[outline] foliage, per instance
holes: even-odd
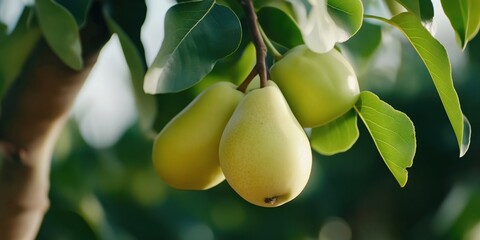
[[[398,1],[413,13],[401,13],[389,20],[376,16],[368,16],[366,17],[381,19],[390,24],[399,27],[405,34],[424,61],[432,76],[454,130],[460,150],[460,156],[464,155],[469,147],[470,127],[462,112],[450,73],[450,63],[443,47],[422,25],[422,19],[430,19],[431,11],[429,6],[413,1]],[[303,16],[285,17],[292,13],[278,14],[279,9],[273,10],[260,8],[261,18],[260,24],[267,26],[275,20],[282,19],[287,22],[287,26],[283,31],[291,29],[293,34],[283,33],[283,35],[298,35],[296,26],[298,26],[308,47],[315,51],[325,52],[333,47],[333,43],[346,41],[354,35],[360,29],[363,16],[363,5],[355,1],[350,4],[341,3],[336,1],[312,1],[304,7],[308,12],[305,22],[300,22],[296,24],[290,24],[294,20]],[[167,38],[158,55],[162,60],[154,63],[149,70],[159,74],[155,75],[147,75],[145,81],[148,92],[153,93],[175,92],[189,87],[194,83],[201,80],[206,74],[205,70],[193,71],[188,73],[196,73],[196,75],[186,75],[176,64],[184,64],[186,57],[182,58],[175,54],[163,54],[164,48],[174,49],[179,51],[183,49],[189,53],[196,52],[195,57],[207,57],[215,51],[204,54],[199,53],[195,44],[185,44],[178,40],[171,42]],[[178,8],[186,8],[189,3],[182,3],[173,7],[166,16],[166,22],[181,22],[185,17],[180,14],[176,14]],[[212,31],[202,31],[204,38],[213,39],[225,39],[222,35]],[[410,143],[390,139],[387,144],[395,146],[409,144],[409,149],[415,149],[415,141]],[[388,155],[381,154],[385,161],[397,164],[404,165]],[[282,47],[295,46],[304,42],[295,39],[292,43],[282,44]],[[152,86],[172,86],[167,88],[157,88],[156,92],[154,88],[148,87],[153,82],[157,82]],[[376,123],[388,129],[388,122],[380,121]],[[203,18],[197,18],[196,22],[204,26]],[[406,171],[397,179],[406,179]],[[203,15],[212,11],[205,8]],[[404,185],[406,181],[399,180],[400,185]],[[279,34],[270,33],[271,37]],[[269,42],[267,34],[264,39]],[[202,61],[211,64],[210,60]],[[211,24],[211,28],[215,28],[215,24]],[[191,6],[193,12],[196,6]],[[399,129],[389,129],[394,132]],[[166,34],[170,32],[167,27]],[[270,21],[265,19],[270,16]],[[171,39],[179,39],[177,36]],[[375,136],[371,135],[376,142]],[[177,78],[182,75],[182,79]],[[195,60],[194,62],[203,62]]]
[[[471,156],[465,155],[472,140],[468,116],[472,125],[480,124],[476,110],[480,106],[474,89],[478,89],[478,69],[470,68],[462,77],[474,79],[464,84],[458,84],[445,48],[424,26],[435,18],[431,0],[386,0],[381,2],[391,10],[390,16],[363,12],[372,2],[355,0],[349,1],[326,0],[308,1],[255,1],[263,39],[269,47],[267,58],[270,67],[275,61],[276,52],[284,54],[296,46],[305,44],[314,51],[325,52],[334,47],[342,50],[358,68],[366,69],[381,49],[382,34],[388,34],[392,26],[401,30],[412,47],[403,44],[404,55],[414,61],[403,61],[396,85],[400,89],[412,76],[422,83],[416,83],[422,89],[421,94],[389,93],[360,82],[363,92],[353,110],[330,124],[312,130],[310,137],[312,149],[316,151],[313,175],[307,188],[297,201],[274,212],[257,208],[240,201],[225,183],[207,192],[184,192],[170,189],[156,178],[150,163],[151,139],[145,137],[145,133],[157,132],[191,100],[201,88],[218,81],[218,77],[237,84],[246,77],[245,71],[229,75],[218,69],[251,68],[255,61],[245,56],[254,37],[249,33],[245,15],[236,0],[181,1],[170,9],[165,17],[165,38],[154,62],[148,68],[139,32],[147,10],[143,1],[102,1],[103,17],[111,32],[118,34],[129,69],[140,115],[140,128],[132,127],[114,148],[94,151],[79,138],[75,124],[71,123],[64,134],[72,142],[65,156],[57,153],[52,172],[52,207],[39,235],[40,239],[76,238],[81,239],[151,239],[161,235],[170,239],[188,239],[188,234],[198,233],[221,238],[243,238],[259,237],[285,239],[317,236],[318,226],[329,221],[328,217],[337,216],[346,219],[359,236],[372,237],[366,230],[374,224],[383,230],[377,236],[415,239],[438,238],[464,239],[480,220],[469,213],[478,208],[478,178],[474,173],[479,164],[474,162],[479,147],[472,144]],[[83,68],[79,34],[86,21],[93,1],[71,1],[36,0],[33,7],[26,6],[13,31],[9,32],[4,24],[0,26],[0,95],[14,81],[39,38],[43,36],[52,49],[65,64],[76,70]],[[469,52],[468,43],[474,48],[480,46],[477,35],[480,23],[477,0],[442,1],[442,5],[455,33],[460,48]],[[454,217],[445,213],[449,202],[441,203],[453,187],[467,191],[461,208]],[[370,159],[383,160],[401,186],[405,186],[408,176],[415,181],[403,190],[394,188],[384,169]],[[287,215],[296,221],[292,229],[282,228],[288,223],[277,216]],[[447,119],[441,112],[446,112],[457,141],[451,133],[443,134]],[[458,167],[449,160],[459,155],[465,157]],[[363,121],[367,129],[357,128],[357,116]],[[419,77],[408,71],[409,67],[426,75]],[[54,226],[76,225],[58,232]],[[435,89],[424,83],[429,77],[433,81]],[[408,175],[407,168],[412,166],[414,155],[417,163]],[[461,154],[455,154],[453,146],[457,146]],[[440,222],[433,227],[424,222]],[[419,68],[421,61],[427,68]],[[402,109],[407,115],[395,109]],[[376,147],[379,153],[372,151]]]
[[[230,9],[217,4],[213,1],[208,1],[181,3],[171,8],[167,13],[165,23],[165,32],[168,37],[163,41],[162,46],[157,57],[146,74],[144,88],[146,92],[151,94],[177,92],[192,86],[199,81],[209,73],[217,61],[229,55],[235,51],[239,44],[241,39],[241,27],[238,19]]]
[[[76,70],[79,70],[83,68],[83,60],[80,52],[82,52],[78,27],[74,17],[69,11],[57,3],[51,0],[38,0],[35,5],[36,15],[41,29],[47,42],[53,50],[67,65]]]
[[[386,164],[399,183],[403,187],[407,182],[407,168],[412,167],[416,146],[415,133],[413,124],[409,118],[405,114],[394,109],[389,105],[381,100],[373,93],[366,91],[361,93],[359,100],[354,108],[359,114],[371,135],[374,140],[375,144]]]

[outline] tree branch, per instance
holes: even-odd
[[[63,126],[76,96],[96,61],[99,51],[108,39],[108,33],[103,22],[94,22],[90,20],[81,33],[85,64],[85,68],[80,71],[75,71],[69,68],[54,54],[43,40],[37,46],[26,64],[24,71],[9,89],[2,102],[0,121],[0,151],[4,157],[0,172],[0,239],[34,239],[38,231],[45,213],[48,208],[49,176],[51,156],[57,137]]]

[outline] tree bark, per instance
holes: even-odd
[[[35,239],[44,216],[49,206],[48,194],[49,190],[49,175],[52,152],[59,133],[64,125],[76,96],[96,61],[99,51],[108,39],[109,35],[104,23],[97,17],[95,22],[91,17],[81,33],[85,67],[80,71],[73,70],[66,66],[50,49],[44,40],[40,41],[24,67],[24,71],[13,84],[6,94],[2,102],[0,121],[0,150],[3,160],[0,167],[0,240]]]

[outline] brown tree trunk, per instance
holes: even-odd
[[[94,22],[90,20],[81,33],[85,67],[80,71],[75,71],[66,66],[50,49],[45,42],[41,40],[26,64],[23,72],[10,88],[2,102],[0,121],[0,151],[3,155],[0,168],[0,239],[4,240],[15,239],[34,239],[37,234],[43,218],[49,206],[48,194],[49,190],[49,174],[52,152],[59,133],[63,127],[75,98],[96,61],[99,51],[106,41],[109,35],[103,22]]]

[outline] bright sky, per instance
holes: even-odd
[[[105,148],[115,144],[127,128],[133,124],[138,116],[132,92],[128,67],[126,63],[117,37],[113,36],[107,44],[102,50],[97,63],[77,99],[74,109],[73,114],[79,125],[81,133],[84,138],[91,146],[99,148]],[[146,20],[142,29],[142,39],[145,49],[148,65],[152,62],[157,53],[163,39],[163,21],[165,13],[172,3],[168,1],[148,0],[147,3],[148,10]]]

